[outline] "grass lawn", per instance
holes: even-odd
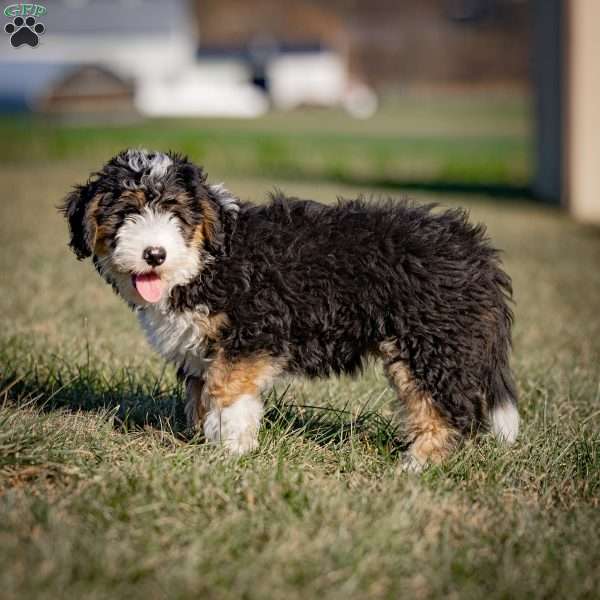
[[[272,187],[324,201],[362,193],[389,194],[377,184],[393,178],[400,196],[403,182],[461,182],[469,172],[476,183],[525,184],[530,171],[526,122],[522,104],[472,100],[448,105],[444,115],[419,102],[388,110],[370,125],[310,112],[287,120],[278,114],[257,122],[168,122],[109,128],[41,124],[20,120],[0,122],[0,250],[0,596],[4,598],[344,598],[597,598],[600,578],[600,232],[574,224],[559,212],[524,201],[414,192],[416,199],[469,207],[473,219],[485,221],[496,244],[505,249],[505,263],[515,286],[514,365],[521,397],[522,435],[510,450],[487,438],[466,445],[446,464],[416,476],[400,473],[398,462],[400,427],[393,397],[377,364],[370,365],[361,379],[279,382],[266,398],[268,409],[259,452],[237,460],[184,435],[180,391],[173,370],[152,354],[128,309],[100,280],[89,263],[77,263],[66,247],[66,225],[53,208],[68,189],[123,144],[169,147],[185,151],[208,165],[210,174],[243,198],[261,199]],[[277,144],[288,152],[282,159]]]
[[[123,147],[140,146],[183,152],[206,166],[213,177],[229,179],[232,173],[253,178],[260,176],[271,178],[322,179],[344,183],[396,184],[406,188],[423,183],[442,185],[489,185],[520,190],[527,182],[531,173],[528,105],[525,99],[518,96],[498,96],[475,95],[471,97],[408,97],[385,103],[375,118],[365,121],[351,119],[343,113],[315,110],[289,114],[274,113],[258,120],[154,120],[150,126],[146,123],[59,126],[51,122],[18,118],[0,118],[0,131],[3,135],[0,147],[0,162],[39,162],[52,158],[87,160],[94,166]]]

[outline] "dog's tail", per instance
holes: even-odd
[[[519,430],[519,423],[520,419],[517,407],[517,395],[516,386],[509,366],[506,361],[503,365],[497,367],[492,375],[489,390],[489,415],[490,427],[493,434],[498,440],[510,445],[516,440]]]

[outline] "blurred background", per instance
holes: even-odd
[[[560,0],[259,0],[47,0],[42,3],[5,3],[4,26],[32,15],[43,28],[33,46],[26,30],[5,34],[0,47],[0,158],[5,161],[105,157],[124,145],[146,145],[183,150],[224,178],[234,173],[270,177],[314,178],[398,189],[491,194],[498,197],[525,197],[565,207],[581,220],[600,221],[600,183],[593,159],[598,130],[599,46],[592,24],[598,20],[598,3]]]
[[[0,1],[0,515],[0,598],[303,598],[598,598],[600,546],[589,533],[600,530],[600,39],[600,0],[41,0],[37,2]],[[484,222],[514,286],[513,366],[519,391],[523,430],[515,447],[505,451],[488,439],[460,450],[457,460],[420,478],[398,477],[397,402],[378,365],[367,366],[364,377],[278,383],[268,398],[268,416],[260,452],[239,464],[178,437],[183,431],[181,391],[172,368],[150,349],[134,316],[85,261],[77,262],[69,249],[67,225],[56,207],[70,190],[119,151],[130,146],[182,152],[206,168],[210,183],[222,182],[240,199],[262,202],[276,186],[288,194],[330,203],[340,196],[392,197],[467,209],[473,222]]]
[[[146,349],[133,320],[101,285],[88,265],[78,265],[68,253],[66,226],[55,208],[69,189],[119,151],[129,146],[182,152],[206,168],[211,182],[222,182],[241,199],[262,202],[276,186],[289,194],[331,203],[339,196],[396,197],[468,208],[474,221],[485,221],[514,281],[517,304],[516,350],[567,347],[592,360],[593,332],[600,330],[596,308],[600,299],[600,165],[600,68],[599,3],[585,0],[335,0],[53,0],[36,3],[7,1],[2,6],[0,41],[0,276],[9,293],[0,297],[4,337],[50,346],[80,343],[83,318],[105,356],[120,357],[126,348]]]

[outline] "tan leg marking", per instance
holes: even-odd
[[[397,391],[406,413],[407,426],[409,435],[412,442],[408,451],[409,457],[408,467],[414,470],[418,469],[428,463],[439,464],[445,459],[456,445],[460,435],[441,415],[435,406],[430,394],[420,389],[409,368],[404,361],[398,359],[397,349],[392,342],[386,342],[380,345],[380,350],[386,362],[385,367],[386,373]]]
[[[265,354],[258,354],[231,362],[225,358],[223,351],[219,351],[206,373],[206,383],[202,393],[204,403],[208,408],[204,424],[204,431],[207,441],[221,444],[234,454],[242,454],[256,449],[258,445],[258,435],[263,409],[260,393],[285,366],[283,360],[276,360]]]
[[[210,366],[207,373],[206,392],[211,399],[211,406],[222,408],[232,405],[239,397],[246,395],[257,396],[265,385],[268,385],[283,369],[285,363],[281,360],[275,360],[266,354],[259,354],[231,362],[226,359],[223,352],[219,351],[216,357]]]

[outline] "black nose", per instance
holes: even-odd
[[[143,258],[149,265],[154,267],[161,265],[165,261],[166,257],[166,250],[162,247],[154,246],[152,247],[147,247],[143,252]]]

